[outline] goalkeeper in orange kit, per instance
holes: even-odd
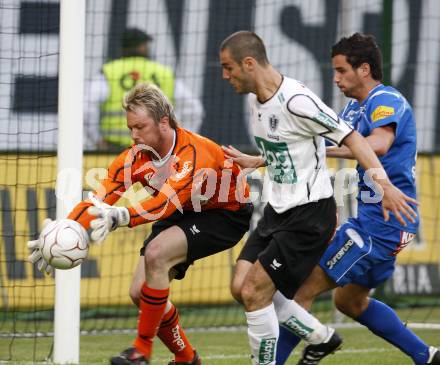
[[[253,207],[248,201],[249,189],[244,176],[237,164],[226,158],[220,146],[208,139],[179,127],[169,101],[155,85],[139,84],[126,95],[123,104],[134,145],[120,154],[109,167],[108,176],[92,196],[75,207],[68,217],[79,222],[88,230],[91,240],[95,242],[102,242],[109,233],[119,227],[126,226],[132,227],[149,222],[154,222],[150,236],[144,242],[130,290],[130,296],[139,309],[138,334],[132,346],[110,360],[113,365],[147,365],[150,361],[153,340],[156,334],[175,355],[175,359],[169,364],[196,365],[201,364],[201,360],[189,342],[179,323],[178,311],[168,299],[170,280],[183,278],[187,269],[194,261],[233,247],[248,230]],[[137,181],[151,194],[150,198],[135,205],[127,207],[113,207],[121,195]]]

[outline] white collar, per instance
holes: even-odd
[[[173,142],[171,147],[167,154],[162,158],[158,160],[153,159],[153,158],[151,159],[154,166],[157,167],[162,167],[169,159],[175,146],[176,140],[176,132],[173,128]]]

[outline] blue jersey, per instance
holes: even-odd
[[[416,136],[416,127],[412,109],[406,99],[394,88],[380,84],[371,90],[367,98],[360,105],[356,100],[352,100],[341,113],[341,118],[347,121],[361,134],[365,137],[369,136],[375,128],[386,126],[393,126],[395,130],[395,138],[393,143],[386,154],[379,159],[392,183],[408,196],[416,199],[415,166],[417,153]],[[357,170],[359,175],[358,212],[359,219],[363,221],[379,221],[384,224],[381,203],[365,202],[365,196],[375,196],[374,192],[370,187],[373,183],[364,180],[365,170],[358,165]],[[390,220],[386,224],[411,233],[416,233],[419,221],[419,216],[415,223],[407,222],[408,226],[404,227],[397,221],[394,215],[390,213]]]

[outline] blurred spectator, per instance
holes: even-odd
[[[149,47],[153,37],[138,29],[130,28],[125,31],[122,37],[122,57],[105,63],[100,74],[95,76],[87,85],[85,92],[85,136],[84,145],[87,150],[101,149],[120,150],[129,146],[133,143],[126,125],[125,113],[122,107],[122,101],[124,94],[136,84],[142,82],[152,83],[158,86],[174,105],[176,114],[183,127],[197,133],[201,126],[204,114],[203,107],[199,99],[194,96],[192,92],[181,80],[175,79],[172,69],[150,59]]]

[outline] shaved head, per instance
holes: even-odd
[[[265,46],[262,40],[258,35],[253,32],[247,31],[239,31],[232,34],[225,39],[221,44],[220,48],[220,52],[221,52],[227,49],[236,63],[241,64],[242,60],[247,57],[251,57],[255,59],[260,65],[265,65],[269,64],[266,52]]]

